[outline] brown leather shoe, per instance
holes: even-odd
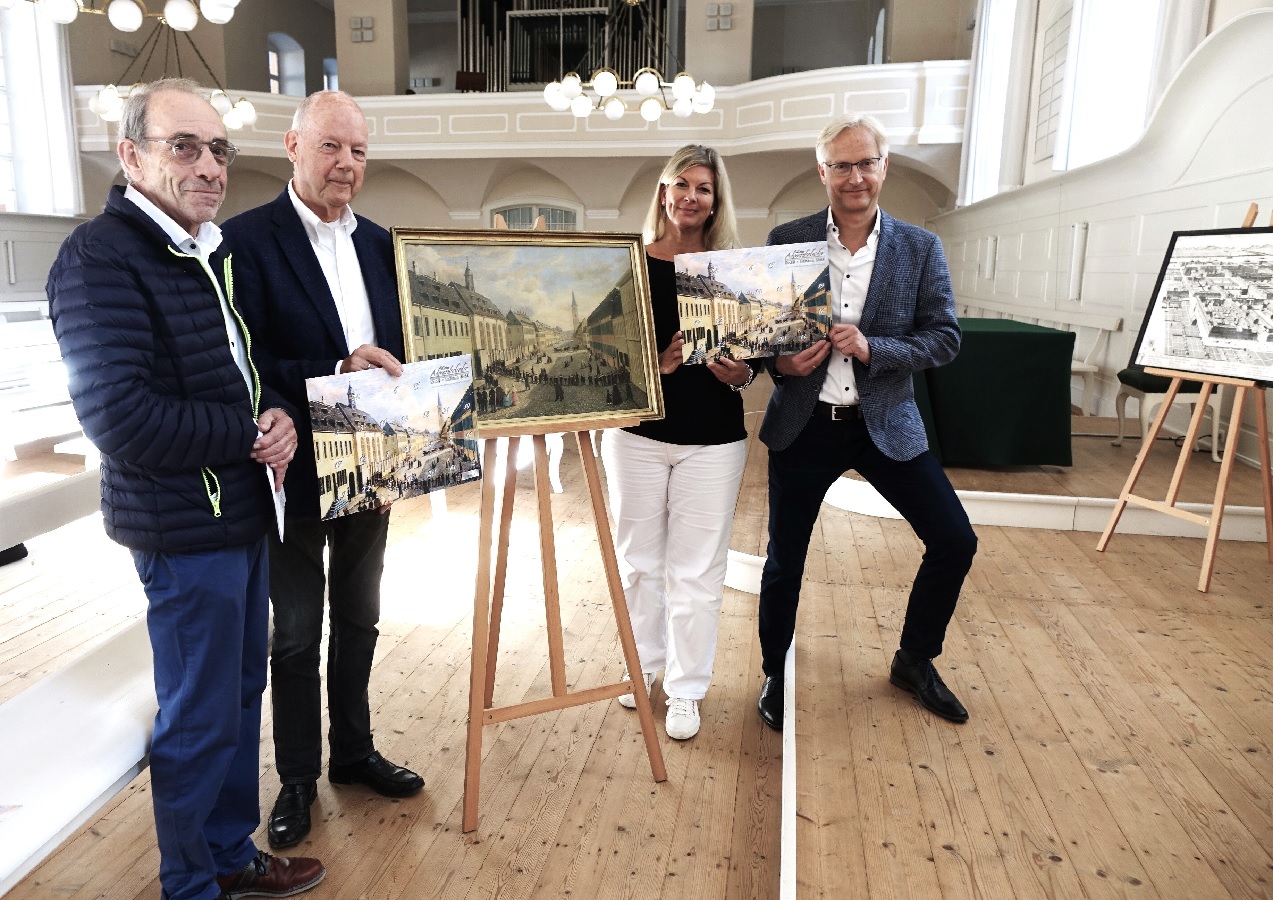
[[[232,900],[245,897],[288,897],[304,892],[317,885],[325,877],[325,869],[318,859],[299,857],[277,857],[260,850],[256,857],[239,871],[217,877],[217,882],[224,895]]]

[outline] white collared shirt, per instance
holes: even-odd
[[[840,241],[839,231],[828,209],[827,228],[828,255],[833,323],[858,325],[861,319],[874,266],[880,230],[881,217],[877,209],[874,225],[863,248],[855,253],[848,250]],[[847,357],[833,348],[831,358],[819,396],[821,401],[835,405],[851,405],[860,403],[851,357]]]
[[[210,256],[222,244],[222,233],[218,226],[211,222],[201,223],[197,235],[193,237],[166,213],[130,184],[126,188],[124,195],[159,226],[179,250],[198,259],[208,273],[221,306],[230,350],[248,388],[250,396],[254,391],[246,347],[237,320],[230,308],[219,282],[212,272],[208,262]]]
[[[347,344],[347,354],[364,344],[375,344],[376,338],[369,300],[359,261],[352,240],[352,235],[357,226],[357,220],[349,207],[345,206],[337,220],[326,224],[297,196],[289,180],[288,195],[303,225],[324,274],[338,313]],[[338,362],[335,373],[341,370]]]

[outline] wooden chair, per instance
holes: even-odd
[[[1118,438],[1111,443],[1115,446],[1121,446],[1125,431],[1125,401],[1130,397],[1137,400],[1141,436],[1144,441],[1154,417],[1154,412],[1164,401],[1170,382],[1168,378],[1146,373],[1142,366],[1134,365],[1119,371],[1118,376],[1120,387],[1115,402],[1118,424]],[[1211,420],[1211,454],[1213,461],[1220,462],[1221,422],[1223,403],[1223,385],[1211,392],[1207,402]],[[1199,382],[1184,381],[1175,399],[1175,404],[1186,404],[1192,410],[1201,387]]]

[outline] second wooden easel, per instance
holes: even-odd
[[[1170,386],[1139,452],[1096,549],[1105,550],[1124,511],[1129,503],[1203,526],[1207,531],[1198,590],[1205,593],[1209,588],[1229,483],[1236,454],[1232,445],[1240,431],[1247,394],[1253,391],[1263,490],[1266,541],[1269,559],[1273,563],[1273,483],[1271,473],[1265,387],[1252,380],[1210,375],[1204,377],[1197,374],[1165,369],[1146,368],[1147,373],[1171,378]],[[1176,505],[1211,391],[1223,384],[1236,388],[1227,435],[1231,445],[1224,454],[1210,515],[1203,515],[1180,509]],[[1169,411],[1185,380],[1201,383],[1201,388],[1174,472],[1163,500],[1144,497],[1132,493]],[[1242,228],[1253,227],[1259,208],[1252,202]],[[1215,433],[1221,433],[1217,422]]]

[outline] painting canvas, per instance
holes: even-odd
[[[407,357],[412,361],[470,354],[473,360],[475,416],[480,436],[578,430],[626,424],[663,415],[643,250],[638,235],[569,232],[393,230]]]
[[[831,323],[827,243],[823,241],[806,243],[675,255],[676,284],[685,364],[707,363],[727,354],[735,360],[799,352],[826,336]]]
[[[327,520],[477,479],[481,476],[474,422],[473,377],[471,359],[464,355],[451,358],[406,364],[402,375],[395,379],[379,368],[306,380],[315,459],[320,488],[320,515]]]
[[[1131,359],[1138,364],[1187,373],[1250,379],[1266,385],[1273,381],[1273,227],[1176,232],[1172,237]]]

